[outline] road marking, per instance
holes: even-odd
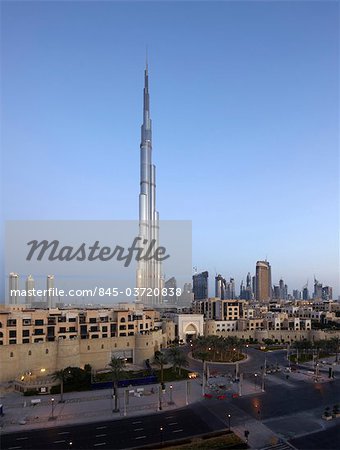
[[[179,430],[174,430],[171,432],[176,433],[181,432],[184,430],[182,429],[177,429]]]
[[[173,422],[168,424],[169,426],[173,425],[177,425],[178,423],[177,422]]]
[[[16,440],[26,440],[29,438],[27,437],[19,437],[21,438],[16,438]]]
[[[140,437],[136,437],[135,439],[139,439],[146,438],[146,436],[138,436]]]
[[[63,432],[59,432],[58,435],[70,434],[70,432],[65,432],[67,431]]]
[[[144,429],[145,428],[138,428],[136,429],[132,430],[134,431],[140,431]]]
[[[132,422],[132,424],[138,424],[143,422],[141,421],[136,421]]]
[[[102,443],[98,443],[94,444],[94,446],[98,446],[105,445],[107,444],[104,442]]]
[[[106,434],[100,434],[95,436],[96,438],[106,436]]]
[[[96,427],[97,430],[104,429],[108,428],[106,427],[108,426],[99,426],[101,427]]]
[[[67,441],[64,440],[61,440],[57,441],[52,442],[54,443],[63,443]]]
[[[166,416],[165,419],[169,419],[175,417],[173,416]]]
[[[17,447],[9,447],[8,450],[11,450],[23,448],[19,446],[15,446]]]

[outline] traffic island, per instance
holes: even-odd
[[[228,449],[230,450],[245,449],[249,448],[248,445],[232,432],[223,430],[223,431],[214,432],[201,435],[190,438],[173,441],[166,441],[162,443],[153,444],[141,447],[137,447],[141,450],[146,449],[144,450],[151,449],[158,450],[161,448],[165,448],[169,450],[175,450],[179,449],[186,450],[204,450],[209,449],[217,450]]]

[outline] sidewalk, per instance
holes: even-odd
[[[188,380],[189,392],[186,396],[187,381],[172,382],[172,393],[170,393],[170,383],[166,383],[166,392],[161,394],[161,401],[162,411],[159,410],[160,403],[159,390],[159,384],[133,387],[126,389],[131,391],[130,395],[125,394],[126,388],[119,389],[119,413],[113,413],[114,403],[111,389],[64,393],[64,403],[59,403],[60,395],[37,396],[25,397],[18,393],[14,392],[9,393],[2,397],[0,401],[3,405],[5,415],[0,418],[0,425],[2,433],[9,433],[33,429],[53,427],[57,426],[114,420],[182,408],[191,403],[196,402],[202,399],[202,389],[199,378],[195,380]],[[142,395],[137,394],[137,389],[145,389]],[[53,418],[52,417],[52,405],[51,398],[55,399],[54,403]],[[36,404],[32,404],[31,400],[41,400]],[[125,405],[124,395],[128,400]]]

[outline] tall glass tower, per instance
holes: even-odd
[[[148,80],[148,64],[146,63],[144,74],[143,113],[143,123],[141,127],[140,162],[140,183],[139,206],[139,235],[144,241],[144,245],[148,246],[154,241],[154,248],[159,247],[159,214],[156,210],[156,168],[152,161],[152,130],[150,114],[150,104]],[[138,300],[146,304],[158,305],[162,303],[162,292],[163,283],[161,263],[152,259],[147,261],[143,260],[138,263],[136,284],[140,295],[145,287],[146,290],[143,295],[138,296]]]

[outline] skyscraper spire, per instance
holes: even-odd
[[[148,75],[148,64],[147,59],[144,74],[143,109],[143,123],[141,127],[140,162],[140,183],[139,206],[139,234],[142,239],[147,240],[149,244],[154,240],[156,248],[159,246],[159,215],[156,209],[156,169],[152,162],[152,125],[150,115],[149,80]],[[161,263],[154,260],[144,261],[139,262],[137,270],[137,288],[151,288],[153,292],[157,288],[160,293],[162,286]],[[162,295],[156,296],[152,295],[137,298],[145,303],[158,304],[162,302]]]

